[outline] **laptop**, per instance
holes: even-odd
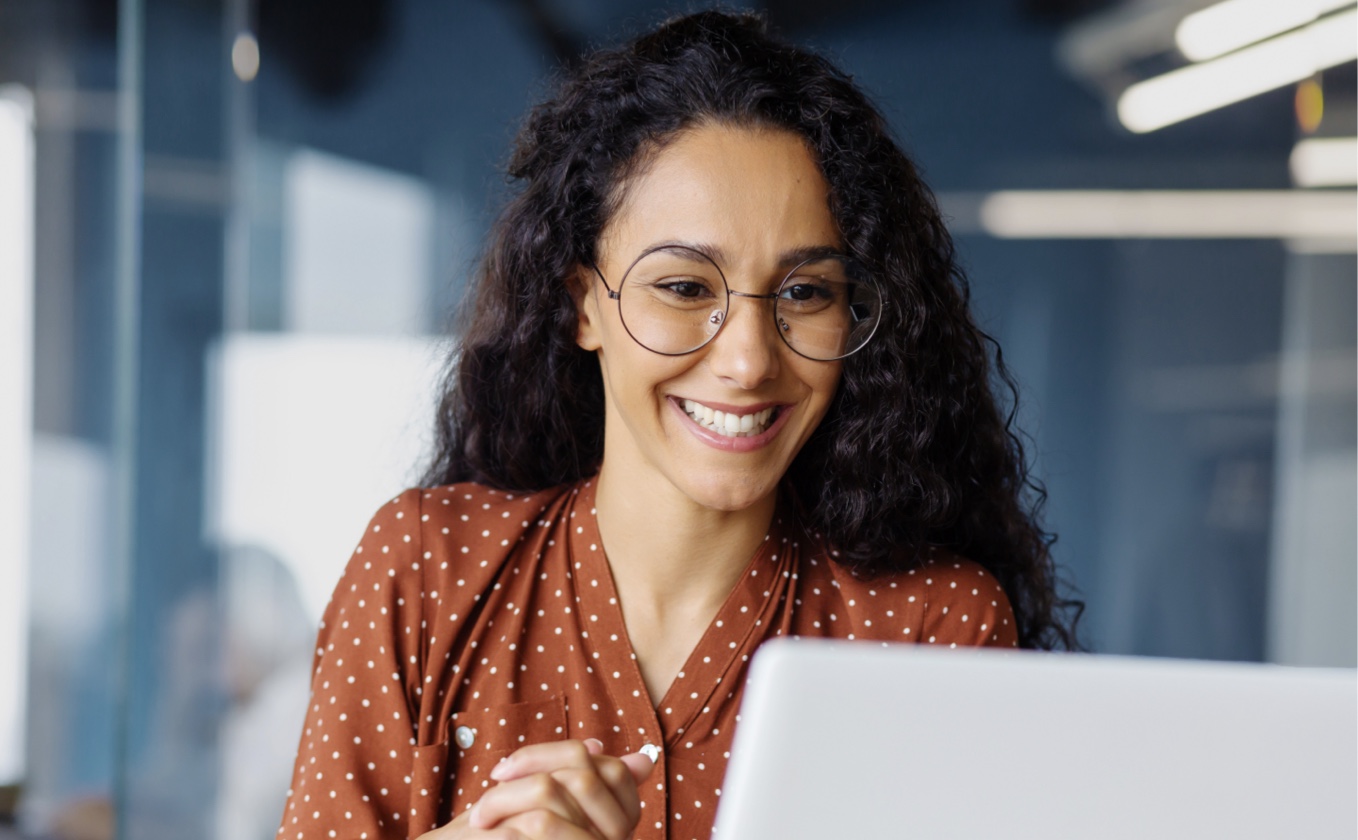
[[[830,838],[1157,838],[1358,838],[1358,681],[1353,670],[986,650],[941,650],[911,645],[778,639],[761,646],[752,665],[713,834],[717,840],[826,840]]]

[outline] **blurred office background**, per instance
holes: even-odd
[[[323,604],[370,512],[416,477],[429,432],[434,378],[451,341],[447,323],[505,187],[499,170],[521,113],[586,46],[614,43],[686,4],[607,0],[0,0],[0,836],[268,839],[280,812],[307,692],[311,640]],[[832,54],[874,95],[942,198],[972,280],[977,310],[1021,381],[1033,463],[1051,493],[1046,513],[1058,560],[1088,603],[1084,640],[1098,652],[1354,667],[1357,654],[1355,207],[1355,4],[1336,0],[772,0],[758,5],[784,34]]]

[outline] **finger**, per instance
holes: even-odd
[[[524,836],[525,840],[598,840],[598,835],[562,819],[557,814],[547,811],[535,810],[514,816],[503,824],[501,828],[511,828]]]
[[[625,837],[634,829],[641,817],[641,809],[639,785],[649,774],[655,763],[642,752],[619,757],[593,755],[594,769],[617,805],[603,800],[596,801],[597,791],[591,788],[592,781],[574,777],[576,770],[556,771],[552,774],[562,781],[598,828],[610,837]],[[617,808],[621,808],[623,822],[619,822]]]
[[[502,782],[536,773],[545,773],[570,767],[583,768],[591,766],[591,755],[587,746],[579,740],[565,740],[530,745],[519,749],[509,755],[492,769],[490,776],[493,780]]]
[[[564,785],[549,774],[537,773],[531,775],[502,782],[485,793],[469,812],[469,825],[475,829],[491,829],[511,817],[534,811],[551,812],[566,822],[584,826],[589,825],[588,817]]]
[[[594,828],[607,840],[622,840],[628,836],[640,817],[639,793],[630,773],[620,760],[605,756],[595,756],[595,767],[587,769],[569,768],[552,772],[551,776],[568,791]]]
[[[417,840],[473,840],[532,840],[511,827],[502,826],[483,831],[469,827],[468,813],[465,812],[450,822],[432,831],[420,835]]]
[[[633,824],[640,818],[640,798],[637,774],[629,763],[650,765],[650,760],[644,754],[633,754],[630,758],[626,756],[619,758],[608,756],[594,756],[594,762],[596,771]]]
[[[597,739],[593,738],[588,738],[583,741],[590,755],[596,756],[602,754],[604,749],[603,743]]]
[[[636,784],[643,782],[650,774],[656,764],[648,755],[639,752],[622,756],[621,760],[630,772]]]

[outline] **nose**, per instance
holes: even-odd
[[[745,298],[732,295],[725,322],[709,346],[706,362],[711,370],[733,387],[745,390],[753,389],[778,376],[780,362],[779,350],[780,340],[776,335],[770,311],[771,301]]]

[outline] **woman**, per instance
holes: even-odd
[[[595,54],[526,122],[509,169],[522,187],[498,221],[439,413],[438,455],[423,488],[405,492],[377,513],[339,584],[321,629],[309,714],[281,838],[706,838],[710,832],[750,654],[767,637],[795,635],[959,645],[1070,646],[1044,535],[1025,499],[1029,485],[1020,446],[990,391],[991,374],[1009,380],[968,313],[966,287],[932,197],[863,94],[822,58],[771,39],[755,17],[703,13],[674,21],[622,49]]]

